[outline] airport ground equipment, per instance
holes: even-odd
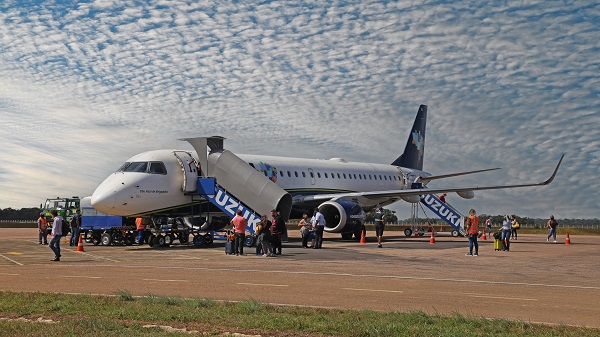
[[[47,231],[49,235],[52,230],[52,226],[53,220],[52,215],[52,211],[57,211],[59,216],[61,216],[67,224],[70,224],[72,218],[76,211],[76,210],[80,209],[80,203],[81,199],[77,196],[71,197],[64,197],[48,198],[40,208],[42,208],[42,212],[47,220],[48,226]]]
[[[426,194],[421,196],[420,202],[427,207],[441,219],[450,225],[454,229],[450,232],[453,237],[466,236],[466,233],[464,229],[464,216],[449,204],[441,201],[435,194]],[[404,230],[405,235],[409,237],[414,233],[418,236],[423,236],[425,231],[422,227],[416,226],[413,221],[410,228]],[[413,205],[413,219],[417,218],[418,209],[417,208],[419,204],[415,203]]]
[[[96,245],[133,245],[137,236],[137,232],[132,220],[124,217],[110,215],[96,210],[91,204],[91,197],[85,197],[80,200],[82,220],[81,234],[86,243],[90,243]]]

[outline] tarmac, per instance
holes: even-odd
[[[398,232],[385,233],[383,248],[378,248],[372,233],[367,233],[367,244],[344,241],[336,234],[326,234],[322,250],[301,248],[299,232],[290,230],[290,242],[283,244],[283,254],[273,258],[256,256],[254,247],[244,249],[245,256],[225,255],[223,242],[216,241],[212,247],[200,248],[184,245],[156,249],[148,246],[95,246],[85,243],[83,253],[63,242],[61,262],[52,262],[53,254],[48,246],[37,244],[37,229],[0,229],[0,291],[48,292],[47,284],[53,284],[59,279],[61,292],[68,293],[109,295],[125,290],[136,296],[154,295],[238,301],[252,299],[260,302],[281,305],[405,312],[420,311],[435,315],[451,315],[457,313],[470,317],[499,318],[535,323],[574,325],[600,328],[600,236],[570,236],[571,245],[565,245],[565,235],[560,235],[557,243],[547,242],[545,235],[521,235],[512,244],[510,252],[494,251],[492,239],[480,242],[479,256],[465,256],[469,245],[465,238],[437,237],[434,244],[430,244],[430,237],[408,238]]]

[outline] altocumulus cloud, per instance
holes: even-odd
[[[191,148],[176,139],[200,135],[222,135],[228,138],[226,146],[234,152],[323,158],[343,157],[349,160],[389,163],[401,152],[419,104],[429,105],[425,168],[434,174],[489,167],[503,167],[501,171],[441,182],[436,186],[465,186],[545,180],[563,152],[567,156],[554,184],[542,188],[481,192],[472,200],[448,199],[462,210],[472,207],[489,214],[514,213],[530,216],[598,217],[600,139],[598,38],[600,34],[600,5],[592,1],[562,2],[554,1],[450,3],[341,1],[332,3],[289,1],[251,3],[175,1],[88,1],[75,4],[9,1],[0,4],[0,112],[2,156],[0,162],[0,207],[30,207],[53,195],[89,195],[101,180],[136,152],[158,148]]]

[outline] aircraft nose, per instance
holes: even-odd
[[[104,189],[106,188],[101,189],[100,187],[95,190],[92,196],[91,201],[93,207],[97,210],[105,213],[110,214],[114,213],[115,209],[116,197],[116,191],[109,189]]]

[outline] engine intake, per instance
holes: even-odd
[[[325,219],[325,226],[324,230],[331,233],[354,232],[362,227],[365,219],[365,214],[359,204],[352,201],[341,200],[337,201],[327,201],[318,206],[320,212],[322,213]]]

